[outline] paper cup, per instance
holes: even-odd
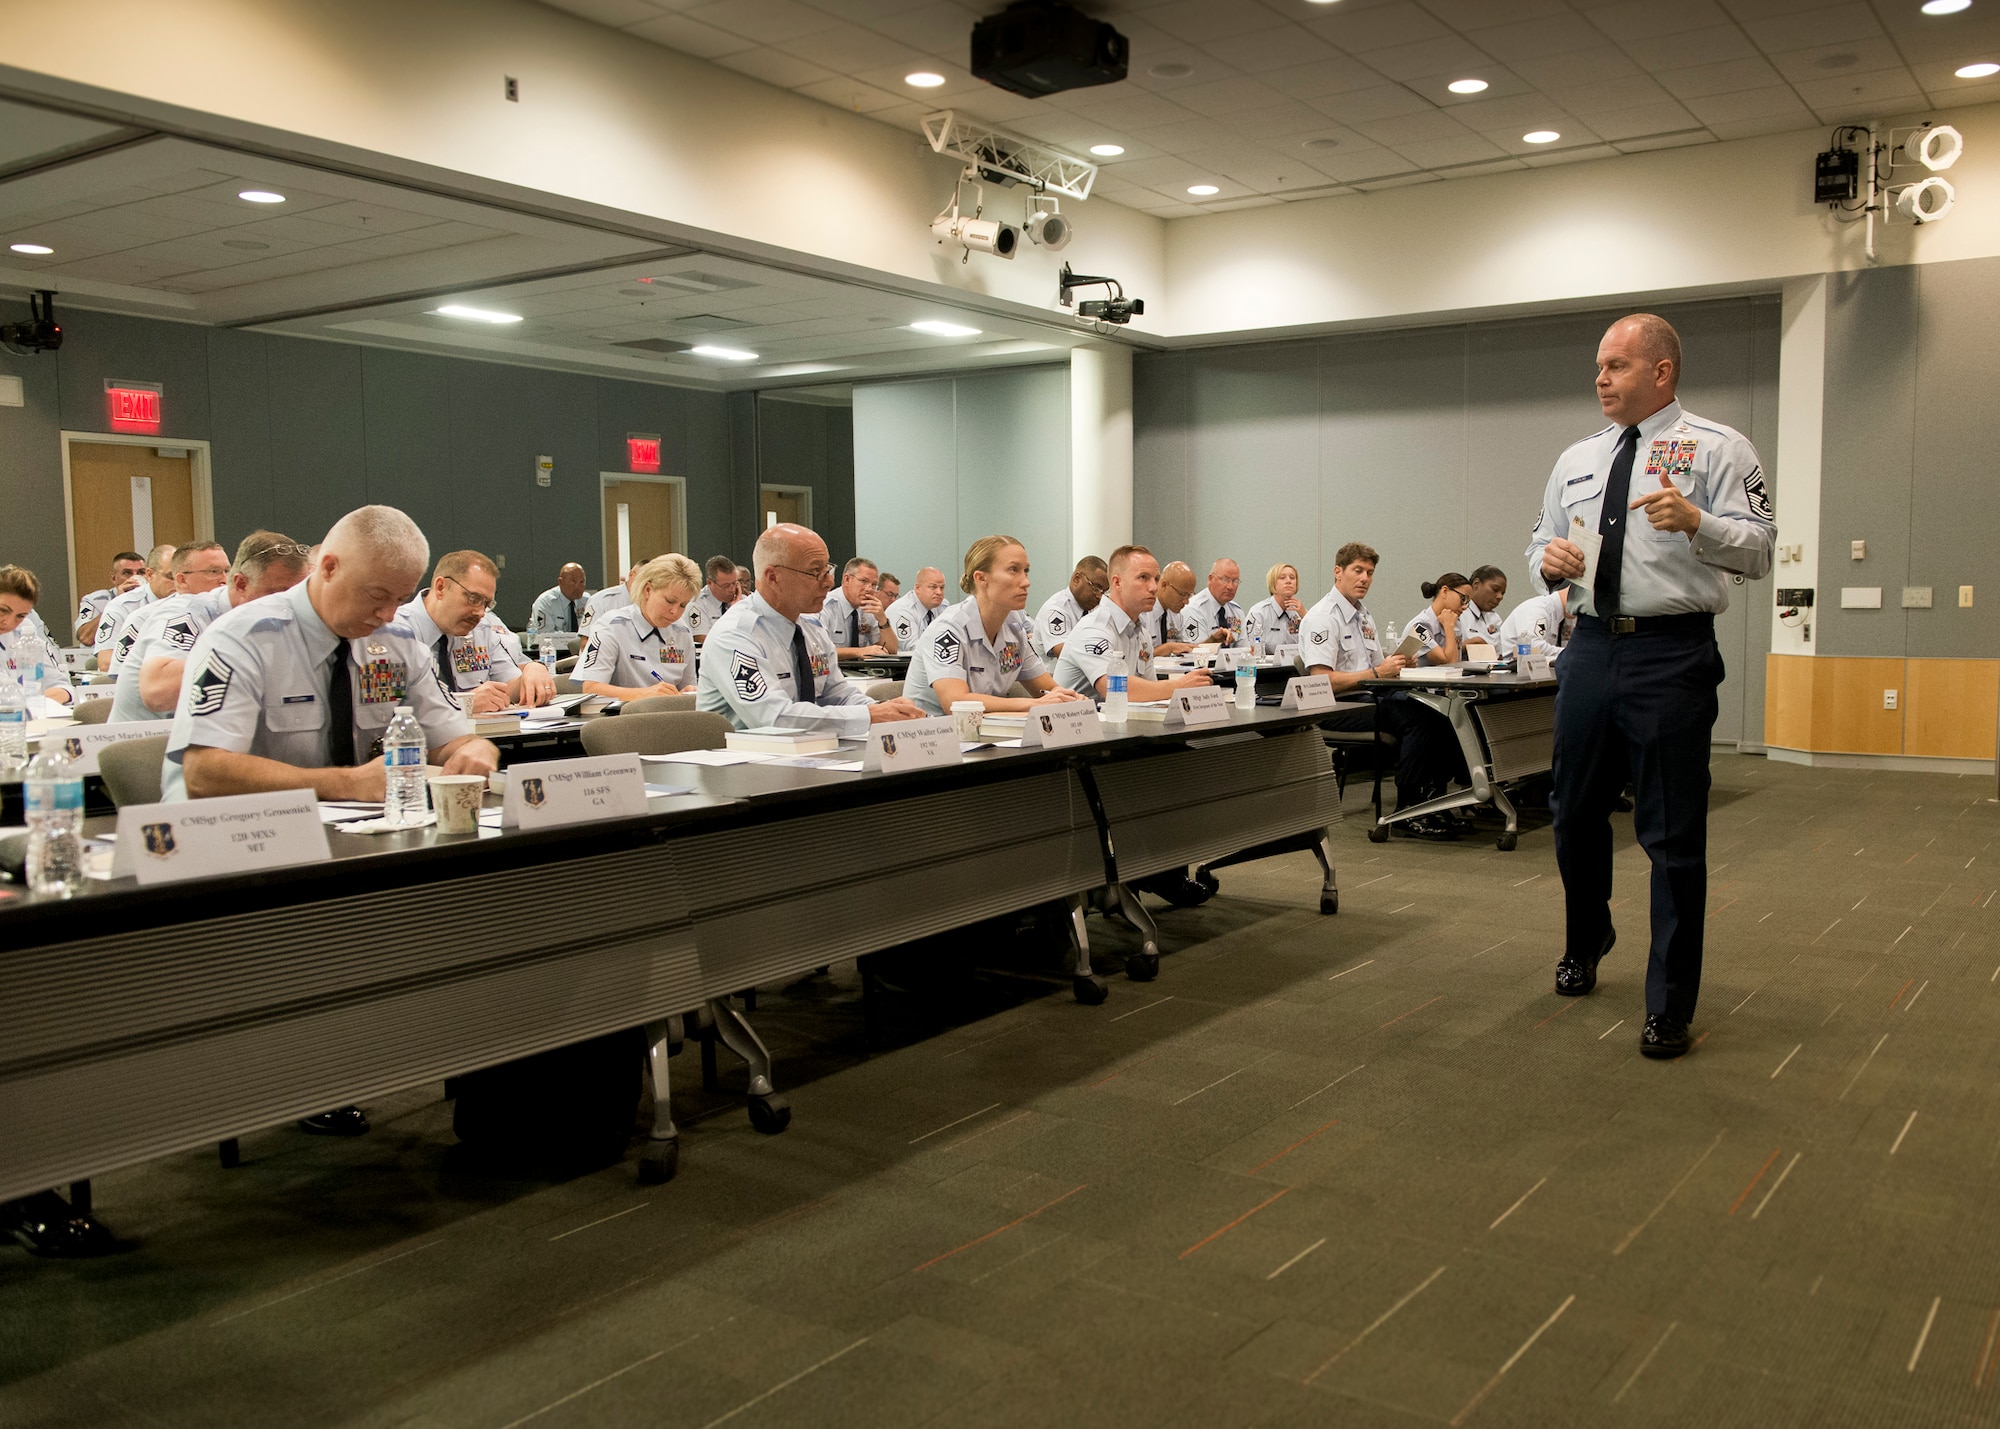
[[[949,712],[956,726],[960,742],[976,742],[979,738],[980,726],[985,714],[985,708],[982,702],[974,700],[952,702]]]
[[[428,781],[432,805],[440,834],[463,834],[477,832],[478,817],[486,787],[486,777],[478,775],[441,775],[431,776]]]

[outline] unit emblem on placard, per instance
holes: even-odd
[[[881,748],[884,756],[893,758],[896,753],[896,737],[892,734],[885,734],[881,738]]]
[[[524,778],[521,782],[522,800],[528,808],[540,809],[546,801],[546,794],[542,780],[538,778]]]
[[[172,823],[150,823],[140,826],[145,849],[148,854],[161,859],[170,858],[178,851]]]
[[[64,739],[62,747],[66,757],[72,760],[80,758],[83,753],[83,746],[80,738],[72,736]]]

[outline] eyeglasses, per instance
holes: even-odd
[[[279,543],[250,552],[246,559],[250,560],[260,560],[279,555],[295,555],[303,558],[311,555],[312,547],[302,543]]]
[[[796,568],[773,563],[772,568],[790,571],[805,576],[817,584],[828,580],[833,574],[831,564],[822,564],[812,568]]]
[[[495,602],[495,597],[485,596],[471,590],[460,581],[450,576],[442,577],[459,587],[468,603],[483,611],[491,608]]]

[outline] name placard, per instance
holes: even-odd
[[[99,774],[99,754],[109,745],[131,740],[166,735],[170,728],[170,720],[155,721],[129,721],[90,726],[77,725],[60,732],[52,731],[43,736],[43,744],[56,743],[72,761],[74,772],[79,775]]]
[[[1531,680],[1538,680],[1551,678],[1553,674],[1553,663],[1547,655],[1531,653],[1526,661],[1525,668],[1521,673]]]
[[[502,826],[532,829],[612,818],[642,816],[646,811],[646,795],[642,763],[637,753],[596,758],[588,757],[516,765],[509,769],[502,809]]]
[[[863,772],[896,772],[960,764],[963,758],[956,722],[948,716],[934,719],[886,722],[871,726],[865,738]]]
[[[126,807],[119,811],[112,865],[113,876],[135,876],[141,885],[163,884],[198,878],[252,872],[327,861],[330,852],[315,793],[308,789]]]
[[[1213,685],[1188,687],[1173,691],[1169,698],[1167,725],[1174,726],[1200,727],[1230,722],[1232,706],[1231,693]]]
[[[1097,711],[1087,700],[1033,707],[1027,711],[1022,740],[1023,748],[1058,748],[1101,741],[1104,737],[1103,727]]]
[[[1337,701],[1328,676],[1323,674],[1298,677],[1288,680],[1280,708],[1305,712],[1316,712],[1331,709]]]

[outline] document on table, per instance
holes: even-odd
[[[1595,588],[1597,571],[1603,536],[1588,527],[1580,517],[1573,517],[1567,539],[1582,552],[1585,565],[1581,576],[1571,578],[1571,583],[1588,592]]]
[[[690,750],[658,755],[641,755],[642,762],[651,763],[678,763],[718,767],[740,764],[770,762],[775,756],[763,752],[722,749],[707,750]]]
[[[380,802],[354,801],[320,801],[319,806],[319,815],[323,823],[337,825],[367,819],[380,819],[384,814],[384,805]]]

